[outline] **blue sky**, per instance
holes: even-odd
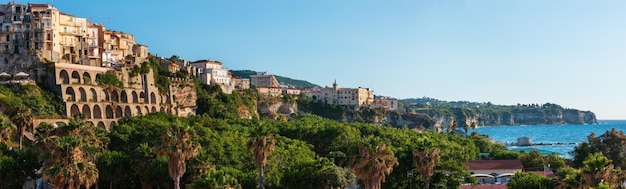
[[[463,100],[501,104],[556,103],[567,107],[594,111],[600,119],[626,119],[626,21],[626,1],[552,0],[399,0],[395,1],[367,0],[317,0],[313,1],[269,0],[262,1],[202,0],[192,1],[132,0],[80,1],[58,0],[33,2],[52,3],[63,12],[82,17],[92,18],[94,22],[104,24],[110,29],[134,34],[139,43],[148,45],[151,53],[168,57],[174,54],[191,61],[209,58],[221,61],[230,69],[252,69],[309,81],[321,85],[330,85],[335,78],[342,87],[370,87],[376,94],[404,98],[427,96],[444,100]]]

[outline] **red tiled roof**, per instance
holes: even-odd
[[[470,171],[473,170],[479,170],[500,169],[523,169],[523,166],[520,160],[478,160],[474,161],[470,161],[466,163]]]
[[[482,185],[477,185],[474,187],[471,185],[463,185],[459,188],[464,189],[506,189],[507,187],[507,185],[505,184],[480,184]]]

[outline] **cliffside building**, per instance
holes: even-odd
[[[199,60],[191,63],[192,66],[200,69],[200,73],[199,73],[198,77],[203,84],[212,85],[219,85],[223,92],[227,94],[231,94],[235,84],[232,78],[232,76],[227,68],[223,67],[221,62],[207,59],[208,60]]]
[[[360,88],[362,87],[354,88],[340,88],[335,80],[332,87],[326,87],[319,90],[312,90],[308,91],[306,95],[320,101],[330,104],[344,105],[360,107],[365,106],[369,106],[373,104],[374,98],[374,92],[368,88]]]
[[[372,104],[371,108],[382,108],[390,110],[398,110],[398,99],[390,97],[380,96],[375,96],[374,100]]]
[[[0,80],[4,83],[22,82],[26,79],[36,80],[47,85],[60,95],[65,104],[66,114],[61,116],[68,118],[78,113],[85,115],[86,121],[108,130],[119,119],[125,116],[134,116],[154,112],[167,112],[181,116],[193,115],[195,111],[195,91],[192,80],[180,79],[171,79],[171,85],[165,89],[158,90],[153,71],[139,74],[130,74],[132,67],[145,61],[148,56],[148,46],[137,44],[133,35],[117,31],[109,31],[102,25],[91,23],[89,19],[77,17],[60,11],[53,6],[46,4],[23,4],[9,3],[0,5]],[[124,83],[122,87],[112,87],[98,83],[95,79],[104,74],[112,74]],[[54,123],[63,119],[42,119],[34,118],[35,128],[42,122]]]

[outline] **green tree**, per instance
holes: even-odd
[[[507,188],[512,189],[552,189],[556,187],[556,186],[555,182],[551,179],[545,176],[534,173],[529,173],[517,172],[511,179],[507,185]]]
[[[436,164],[440,161],[440,157],[439,155],[440,151],[437,147],[436,149],[413,150],[414,164],[416,168],[417,168],[421,178],[424,180],[425,184],[425,188],[428,189],[430,188],[430,179],[434,173],[434,169]]]
[[[583,166],[583,161],[591,154],[595,153],[600,152],[606,157],[611,160],[614,166],[622,169],[626,169],[626,136],[623,131],[619,131],[614,128],[609,131],[606,131],[601,135],[596,138],[595,133],[591,133],[588,137],[588,141],[582,143],[575,147],[572,153],[574,159],[573,164],[574,167],[578,168]]]
[[[186,185],[187,188],[192,189],[240,189],[241,187],[236,178],[223,171],[219,170],[212,169],[206,174],[202,175],[197,179],[190,184]]]
[[[354,172],[356,176],[362,180],[366,189],[380,189],[382,182],[385,182],[386,177],[392,173],[395,166],[399,165],[398,160],[392,149],[385,144],[370,136],[356,146],[356,150],[350,163],[349,164],[349,168]]]
[[[583,179],[585,187],[597,187],[601,184],[606,184],[606,185],[615,187],[620,186],[624,181],[618,177],[620,170],[616,170],[614,169],[610,159],[609,159],[600,153],[595,153],[588,156],[583,163],[583,167],[581,169]]]
[[[275,140],[272,134],[270,134],[263,136],[258,136],[250,138],[247,144],[249,150],[253,151],[255,164],[259,167],[259,183],[258,187],[262,189],[264,188],[264,180],[265,174],[264,176],[265,167],[267,162],[268,156],[270,156],[274,150]]]
[[[11,117],[11,121],[15,124],[18,129],[19,133],[19,149],[21,150],[23,147],[23,138],[25,137],[27,130],[28,127],[32,127],[32,123],[33,119],[31,110],[27,108],[23,107],[20,107],[17,111],[15,115]]]
[[[563,189],[575,189],[582,188],[583,183],[582,182],[583,178],[580,170],[574,168],[568,167],[564,167],[559,169],[555,173],[556,179],[558,183],[558,188]]]
[[[16,129],[11,125],[0,118],[0,144],[4,144],[8,146],[11,146],[12,143],[13,145],[12,136]]]
[[[120,187],[123,185],[118,181],[125,179],[123,176],[125,173],[130,172],[131,161],[129,156],[118,151],[114,151],[104,150],[100,156],[97,161],[97,167],[100,173],[99,182],[103,184],[108,184],[108,188],[112,189],[116,186]]]
[[[175,189],[180,189],[180,178],[185,174],[186,170],[185,162],[197,155],[200,148],[200,144],[196,142],[196,135],[190,127],[174,125],[170,127],[161,135],[160,142],[157,146],[157,152],[159,156],[168,156],[168,171],[170,176],[173,180]]]
[[[526,171],[539,171],[543,170],[546,165],[546,163],[544,157],[539,151],[535,150],[532,150],[528,153],[521,153],[519,157],[519,158],[522,162],[523,166]]]
[[[90,124],[86,124],[81,120],[70,119],[68,124],[60,122],[58,128],[54,128],[46,127],[38,128],[38,132],[42,132],[38,137],[46,136],[51,138],[37,138],[37,142],[43,153],[43,158],[45,161],[41,169],[44,178],[51,181],[55,186],[64,188],[77,189],[83,186],[88,188],[95,183],[99,175],[95,162],[107,143],[107,139],[103,137],[103,130]]]

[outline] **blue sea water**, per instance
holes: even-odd
[[[598,136],[608,130],[615,128],[622,131],[626,130],[626,120],[599,120],[598,124],[586,125],[544,125],[522,126],[488,126],[476,128],[475,131],[481,134],[487,134],[491,140],[504,143],[515,143],[519,137],[530,137],[533,143],[549,143],[553,144],[560,143],[564,143],[566,144],[556,145],[535,146],[529,147],[537,149],[545,153],[554,152],[563,157],[570,158],[572,157],[567,153],[575,149],[573,148],[582,142],[587,141],[587,136],[593,132]],[[518,151],[528,149],[524,147],[511,147],[510,150]]]

